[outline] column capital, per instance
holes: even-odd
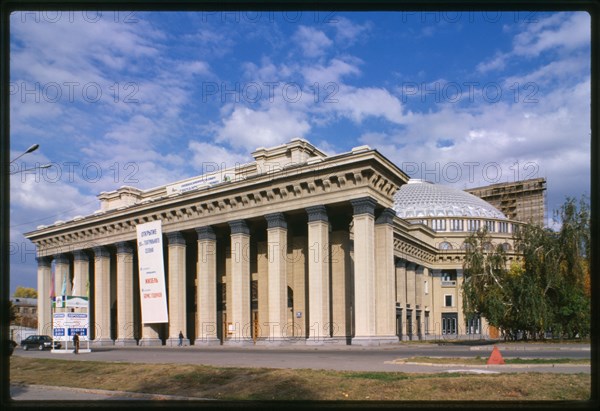
[[[69,262],[69,260],[66,254],[62,253],[54,256],[54,259],[56,264],[68,264]]]
[[[424,272],[425,267],[421,266],[422,265],[417,265],[415,271],[417,275],[422,275]]]
[[[74,261],[89,261],[89,258],[87,254],[84,250],[75,250],[73,253],[74,257]]]
[[[276,213],[268,214],[264,216],[267,221],[267,228],[269,229],[276,228],[280,228],[287,229],[287,223],[284,215],[281,211]]]
[[[353,215],[368,214],[374,216],[374,211],[377,204],[376,200],[370,197],[364,197],[362,198],[349,200],[353,208]]]
[[[93,251],[96,258],[106,257],[110,257],[110,253],[107,247],[103,246],[95,246],[97,247],[93,247]]]
[[[123,241],[125,242],[118,242],[115,244],[117,248],[117,254],[129,254],[133,253],[133,245],[129,242]]]
[[[244,234],[249,235],[250,231],[248,226],[245,220],[236,220],[229,222],[229,223],[232,235],[237,234]]]
[[[312,222],[319,221],[328,222],[328,216],[326,208],[324,205],[316,205],[318,206],[314,206],[306,207],[305,209],[308,215],[308,222]]]
[[[399,268],[406,268],[406,260],[400,259],[396,259],[395,264],[396,267]]]
[[[375,224],[389,224],[389,225],[393,224],[393,219],[396,215],[396,211],[391,208],[385,208],[376,219]]]
[[[45,257],[36,257],[36,262],[37,260],[38,267],[42,268],[43,267],[51,267],[51,264],[52,258],[48,256],[43,256]]]
[[[167,238],[169,246],[174,245],[186,245],[185,238],[181,232],[177,231],[176,232],[172,232],[166,233]]]
[[[407,262],[406,264],[406,268],[409,270],[415,270],[415,269],[417,266],[417,264],[411,262]]]
[[[211,226],[202,226],[204,227],[199,227],[195,229],[198,237],[198,240],[216,240],[216,235],[213,230]]]

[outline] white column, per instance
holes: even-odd
[[[70,295],[71,288],[70,273],[70,266],[68,257],[64,254],[59,254],[54,256],[55,264],[55,290],[56,296],[63,296]]]
[[[133,263],[133,245],[128,242],[120,242],[116,244],[117,250],[116,254],[117,304],[117,338],[114,345],[123,346],[137,345],[134,335],[134,310]]]
[[[187,335],[186,318],[186,244],[184,236],[179,232],[166,233],[168,241],[168,272],[169,292],[168,296],[169,316],[169,337],[167,341],[167,345],[176,347],[179,343],[179,333],[182,332],[184,336],[182,343],[184,345],[189,345],[189,339]]]
[[[399,303],[402,309],[401,314],[401,319],[402,329],[400,330],[401,340],[404,340],[406,337],[406,309],[407,301],[406,268],[406,261],[399,258],[396,262],[396,302]]]
[[[231,230],[231,284],[227,284],[227,294],[231,293],[231,298],[228,298],[228,303],[231,302],[230,314],[231,318],[228,318],[228,325],[232,326],[232,332],[223,344],[253,344],[251,332],[252,328],[250,304],[250,232],[245,220],[237,220],[229,223]]]
[[[269,331],[269,335],[268,339],[269,343],[276,343],[281,341],[286,337],[283,333],[287,328],[287,225],[283,213],[273,213],[265,216],[267,223],[267,251],[268,261],[267,265],[268,301],[268,318],[266,322],[261,324],[261,327],[266,327]]]
[[[110,253],[106,247],[93,247],[95,274],[94,286],[95,292],[94,297],[94,308],[95,336],[93,342],[94,345],[113,345],[113,341],[111,337],[110,298]]]
[[[415,272],[415,309],[414,313],[415,317],[415,327],[414,331],[419,339],[422,339],[424,331],[424,307],[423,302],[424,298],[423,294],[424,270],[424,266],[418,266]],[[419,317],[416,317],[419,311]]]
[[[388,338],[390,342],[396,342],[398,339],[395,334],[395,276],[394,255],[393,232],[393,219],[395,215],[394,209],[388,209],[383,210],[375,222],[375,252],[376,256],[375,261],[376,274],[375,283],[376,307],[375,313],[376,325],[376,335],[381,339]]]
[[[374,344],[376,332],[375,313],[375,255],[374,210],[377,202],[368,196],[364,198],[351,200],[353,208],[354,268],[354,280],[355,296],[354,303],[355,333],[352,344]]]
[[[197,336],[195,341],[195,345],[216,345],[220,344],[217,334],[217,258],[216,235],[210,226],[202,227],[196,229],[198,240],[197,287],[196,293],[197,297],[197,312],[198,310],[196,330]]]
[[[52,277],[51,276],[51,257],[37,257],[37,267],[38,313],[38,334],[45,335],[52,335],[52,302],[50,294]]]
[[[325,340],[331,337],[330,331],[329,298],[329,225],[326,207],[321,205],[305,208],[308,215],[308,317],[309,336],[307,342],[308,344],[322,344]]]
[[[352,328],[351,323],[350,306],[352,299],[353,288],[351,286],[351,274],[352,276],[349,254],[350,242],[349,231],[347,228],[344,230],[337,230],[330,233],[331,289],[331,318],[333,326],[332,332],[334,339],[341,343],[345,344],[348,337],[351,337],[351,332]]]
[[[416,264],[408,262],[406,266],[406,285],[407,293],[406,308],[403,312],[406,332],[406,339],[412,340],[416,333],[416,322],[415,324],[416,316],[416,272],[415,274]],[[412,315],[408,318],[409,311]]]
[[[402,308],[405,308],[406,304],[406,261],[399,258],[396,262],[396,302],[401,304]]]
[[[74,261],[73,263],[74,267],[73,286],[71,294],[75,296],[81,296],[89,298],[88,292],[89,288],[89,258],[86,252],[82,250],[78,250],[73,253],[74,257]]]

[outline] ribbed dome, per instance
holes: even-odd
[[[438,217],[476,217],[502,219],[507,219],[500,211],[485,201],[467,192],[441,185],[434,184],[421,180],[412,179],[398,190],[394,197],[394,209],[398,217],[403,218]]]

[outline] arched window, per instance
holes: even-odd
[[[446,241],[444,241],[438,244],[440,245],[438,246],[440,250],[449,250],[453,249],[453,248],[452,244]]]

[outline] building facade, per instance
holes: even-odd
[[[546,196],[546,182],[545,178],[536,178],[507,183],[500,183],[487,186],[468,189],[465,191],[481,198],[491,204],[509,218],[519,221],[533,224],[541,226],[545,226],[546,218],[545,212]]]
[[[148,190],[126,187],[99,194],[100,208],[95,214],[57,222],[25,234],[37,246],[39,333],[51,335],[52,305],[49,297],[54,266],[54,290],[66,283],[66,295],[90,297],[90,338],[94,345],[176,345],[181,330],[185,345],[233,344],[350,344],[375,345],[413,339],[456,338],[486,338],[488,334],[485,318],[463,318],[461,292],[464,240],[478,228],[487,227],[493,242],[504,245],[509,259],[515,258],[512,245],[513,222],[481,199],[461,191],[412,179],[377,151],[363,145],[340,155],[328,156],[305,140],[295,139],[287,144],[270,148],[260,148],[253,152],[254,162]],[[158,221],[162,229],[165,283],[168,317],[165,323],[144,322],[144,284],[140,284],[140,243],[136,227]]]

